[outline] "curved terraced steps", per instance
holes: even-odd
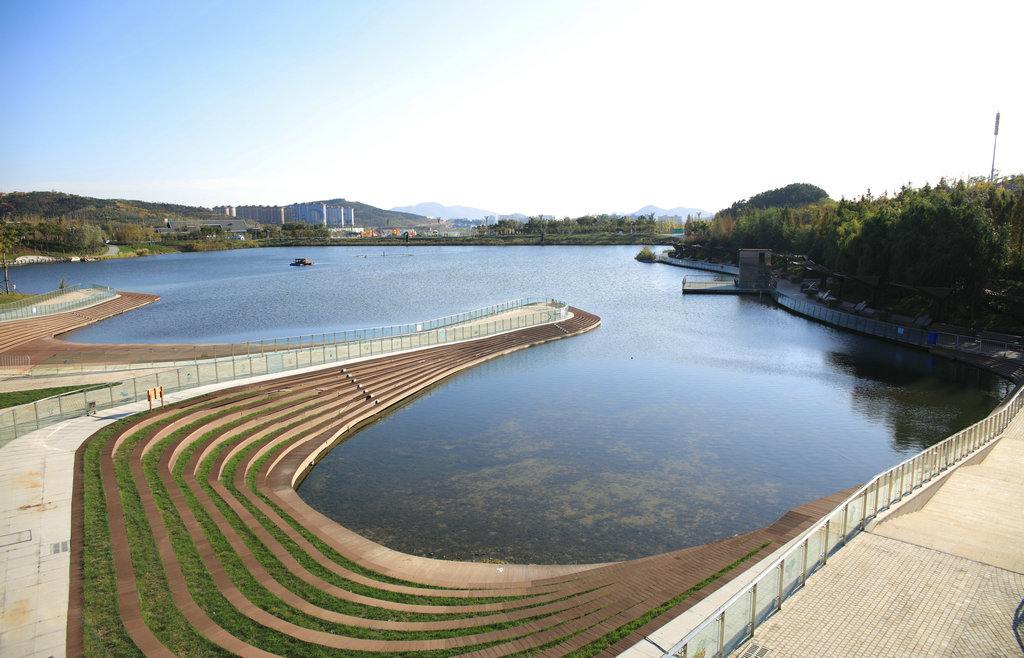
[[[45,316],[0,322],[0,353],[24,353],[23,347],[31,342],[69,332],[110,317],[141,307],[159,300],[159,295],[124,292],[119,291],[115,298],[82,309]]]
[[[842,493],[793,511],[768,528],[705,546],[623,563],[604,565],[506,565],[449,562],[401,554],[366,540],[313,511],[297,497],[294,487],[315,458],[348,432],[383,409],[460,370],[514,350],[587,331],[600,324],[597,317],[574,308],[572,319],[466,342],[393,355],[217,392],[129,419],[87,441],[77,453],[72,536],[72,587],[68,631],[68,655],[139,652],[148,655],[351,655],[385,652],[398,655],[562,655],[573,650],[618,652],[704,596],[711,587],[682,595],[743,557],[796,534],[836,504]],[[119,615],[124,627],[109,623],[110,609]],[[714,587],[743,570],[722,574]]]

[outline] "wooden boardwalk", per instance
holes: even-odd
[[[605,638],[604,654],[615,655],[743,571],[729,566],[770,544],[777,547],[817,520],[847,494],[842,492],[794,510],[767,528],[703,546],[627,562],[601,565],[506,565],[444,561],[402,554],[371,542],[310,509],[293,489],[316,458],[343,436],[380,411],[461,370],[512,351],[595,329],[600,318],[573,308],[571,319],[461,343],[442,346],[231,388],[139,415],[111,436],[85,442],[76,455],[71,551],[71,601],[68,618],[67,655],[104,651],[85,630],[90,614],[82,598],[86,520],[98,514],[108,519],[111,562],[116,578],[116,605],[129,639],[146,655],[202,655],[213,650],[242,655],[296,654],[352,655],[364,653],[500,655],[561,655]],[[152,612],[155,600],[170,601],[194,638],[167,637]],[[87,473],[92,487],[102,487],[103,495],[88,506],[83,498]],[[149,526],[137,522],[141,511]],[[723,571],[711,584],[700,585]]]

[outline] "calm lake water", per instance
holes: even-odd
[[[684,269],[634,262],[639,247],[431,247],[262,249],[17,268],[10,271],[21,292],[54,290],[61,278],[162,295],[162,301],[74,333],[71,339],[92,342],[222,342],[420,321],[525,296],[551,296],[601,316],[602,326],[586,335],[531,348],[484,364],[440,384],[346,439],[312,471],[298,491],[309,504],[352,529],[399,551],[457,559],[501,559],[513,562],[589,562],[633,558],[705,543],[764,526],[795,506],[859,483],[986,415],[1009,388],[1003,380],[972,368],[934,359],[928,354],[829,329],[753,299],[679,294]],[[287,265],[295,257],[309,257],[316,266],[296,269]]]

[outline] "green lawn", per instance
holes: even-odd
[[[0,408],[7,408],[30,403],[42,399],[58,395],[72,391],[80,390],[84,387],[82,385],[58,387],[20,391],[0,393]]]

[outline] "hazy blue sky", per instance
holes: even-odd
[[[555,0],[303,2],[4,0],[0,5],[2,81],[0,191],[58,190],[77,194],[204,205],[277,204],[341,197],[387,208],[426,201],[477,206],[502,213],[570,215],[635,210],[646,204],[720,209],[734,201],[793,182],[814,183],[838,198],[990,172],[995,112],[1002,112],[996,167],[1004,173],[1024,173],[1024,87],[1021,83],[1023,0],[806,2],[560,1]]]

